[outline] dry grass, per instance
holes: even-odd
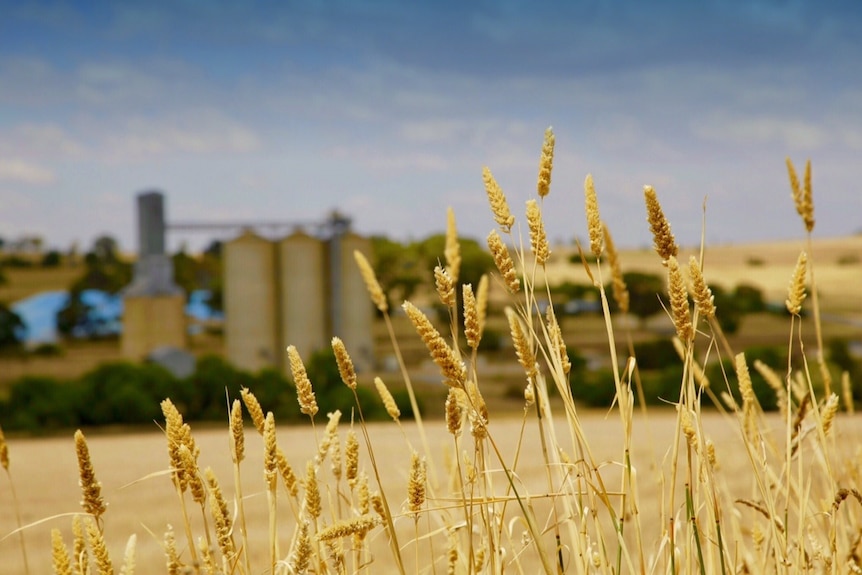
[[[785,300],[787,284],[795,266],[800,250],[807,249],[804,237],[800,239],[759,243],[707,246],[704,269],[704,277],[708,283],[730,289],[744,283],[760,288],[768,300],[781,301]],[[858,297],[857,286],[862,285],[862,235],[813,239],[811,255],[817,266],[817,281],[823,287],[823,311],[862,318],[862,298]],[[571,246],[553,246],[552,257],[546,267],[547,281],[553,285],[566,281],[585,284],[589,280],[582,266],[572,266],[568,259],[578,252]],[[621,250],[619,256],[626,272],[633,271],[656,274],[664,274],[661,261],[651,249]],[[677,260],[687,262],[692,255],[699,256],[700,246],[681,247]],[[544,276],[539,274],[536,281],[544,281]],[[853,258],[860,259],[853,264]]]
[[[48,268],[37,267],[21,268],[5,267],[3,272],[7,280],[6,285],[0,285],[0,301],[12,303],[44,291],[65,290],[83,275],[85,270],[83,264],[75,267],[67,266]]]
[[[655,194],[647,193],[661,269],[670,276],[672,313],[683,370],[678,399],[665,410],[635,410],[634,395],[640,391],[635,358],[618,353],[633,336],[610,315],[602,263],[604,229],[597,213],[601,195],[586,184],[592,250],[600,261],[584,268],[585,277],[600,289],[603,325],[616,398],[605,415],[581,411],[571,397],[564,341],[552,309],[541,315],[537,302],[548,297],[545,235],[541,213],[549,200],[551,132],[540,162],[538,198],[527,203],[530,254],[523,248],[511,254],[524,279],[507,302],[506,317],[525,388],[522,417],[497,419],[485,398],[489,385],[472,342],[486,326],[468,309],[469,337],[461,331],[456,293],[458,251],[451,212],[444,270],[439,270],[438,291],[452,321],[441,332],[410,302],[403,307],[448,391],[445,421],[402,423],[397,413],[390,424],[366,425],[355,390],[357,382],[347,350],[338,338],[333,339],[339,371],[356,402],[323,418],[299,357],[290,357],[295,378],[301,382],[298,400],[312,425],[299,429],[276,429],[274,418],[247,393],[242,397],[260,437],[253,442],[237,427],[237,403],[221,429],[194,433],[167,399],[163,404],[167,442],[162,435],[92,438],[86,450],[77,434],[77,463],[71,446],[58,452],[57,440],[16,442],[10,450],[10,479],[27,478],[7,507],[22,510],[21,522],[46,520],[17,532],[7,513],[0,524],[8,533],[0,549],[9,569],[26,548],[34,572],[47,570],[52,538],[54,557],[64,557],[63,542],[48,528],[59,528],[76,564],[86,557],[87,572],[108,573],[134,550],[138,569],[148,572],[230,574],[315,572],[486,573],[817,573],[862,572],[862,494],[858,469],[859,449],[852,439],[861,423],[840,414],[839,387],[825,368],[818,278],[822,276],[811,235],[814,221],[811,194],[802,192],[808,283],[795,282],[787,296],[793,315],[785,323],[788,350],[804,367],[769,366],[780,412],[765,415],[754,393],[746,359],[724,336],[708,305],[709,287],[696,277],[696,307],[689,304],[690,280],[679,266],[677,254]],[[697,366],[716,355],[735,360],[735,372],[705,388]],[[412,401],[415,393],[388,310],[383,319]],[[710,250],[689,269],[703,268],[705,282],[711,282]],[[94,516],[84,527],[55,512]],[[526,245],[505,226],[500,227],[508,245]],[[83,487],[83,514],[73,503],[82,498],[74,471],[77,466]],[[797,302],[812,313],[808,324],[799,320]],[[814,352],[802,333],[813,327]],[[507,213],[496,195],[494,213]],[[365,278],[375,298],[374,278]]]

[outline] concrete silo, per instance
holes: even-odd
[[[184,349],[186,345],[185,294],[174,282],[172,260],[165,252],[164,195],[157,191],[148,191],[137,195],[138,245],[138,255],[134,267],[133,282],[123,290],[123,331],[121,341],[121,349],[124,356],[130,359],[141,360],[157,348],[167,346]]]
[[[334,234],[329,241],[329,260],[331,289],[330,294],[331,324],[332,334],[342,338],[358,371],[374,368],[374,343],[372,330],[374,317],[374,309],[369,297],[366,286],[354,258],[354,250],[361,251],[370,261],[371,257],[371,245],[370,240],[346,230]]]
[[[268,367],[278,367],[281,363],[282,347],[278,337],[277,322],[279,317],[276,266],[276,252],[274,243],[247,230],[237,238],[226,243],[223,248],[224,268],[224,309],[227,320],[225,324],[225,342],[227,359],[238,368],[255,371]]]
[[[280,310],[280,340],[284,347],[294,345],[303,359],[307,361],[312,353],[329,345],[329,340],[327,331],[328,319],[327,307],[326,256],[324,243],[319,239],[302,232],[296,232],[281,240],[278,245],[278,278]],[[286,373],[290,373],[286,352],[283,356],[283,368]]]

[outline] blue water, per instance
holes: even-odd
[[[30,346],[45,343],[55,343],[60,339],[56,319],[57,313],[67,305],[70,293],[63,290],[42,292],[13,304],[10,309],[20,316],[26,328],[24,335],[24,343]],[[121,295],[112,295],[99,290],[84,290],[81,295],[81,300],[90,310],[83,325],[76,326],[72,333],[73,337],[84,338],[114,336],[122,332],[123,301]],[[185,309],[186,315],[190,318],[201,321],[222,320],[223,314],[210,308],[207,303],[212,295],[208,290],[197,290],[192,292]]]

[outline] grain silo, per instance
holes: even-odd
[[[322,241],[301,231],[297,231],[281,240],[278,245],[278,275],[280,310],[279,329],[283,346],[294,345],[303,359],[307,362],[312,353],[329,345],[327,303],[326,260],[325,247]],[[283,354],[284,372],[289,373],[288,358]]]
[[[358,370],[368,370],[374,368],[374,345],[372,329],[374,316],[374,310],[368,294],[366,286],[354,258],[354,251],[358,250],[370,259],[371,245],[368,239],[353,233],[348,230],[333,234],[329,242],[329,258],[331,290],[330,294],[331,324],[332,334],[341,338]]]
[[[127,294],[124,298],[123,325],[121,348],[124,357],[135,360],[141,360],[158,348],[167,346],[180,349],[186,349],[186,338],[185,297],[180,294],[132,295]]]
[[[268,367],[279,367],[282,350],[277,331],[278,309],[275,244],[248,230],[237,238],[226,243],[223,248],[224,266],[224,311],[228,319],[225,324],[225,341],[227,357],[238,368],[255,371]]]
[[[143,359],[157,348],[167,346],[182,349],[186,347],[185,293],[174,283],[172,259],[165,252],[165,214],[163,193],[156,191],[148,191],[137,195],[138,255],[134,265],[133,281],[123,289],[123,329],[121,341],[121,351],[126,358],[137,360]]]

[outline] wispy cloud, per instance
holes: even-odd
[[[23,184],[30,186],[40,186],[54,183],[56,180],[56,176],[52,170],[46,167],[34,163],[19,159],[11,158],[0,158],[0,182]]]

